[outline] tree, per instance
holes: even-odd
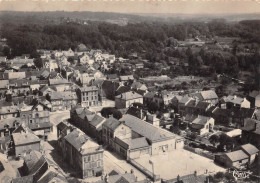
[[[158,110],[158,107],[156,103],[154,102],[150,102],[152,103],[149,103],[147,107],[149,112],[153,114]]]
[[[43,66],[43,62],[41,58],[38,58],[34,59],[34,65],[38,68],[42,68]]]
[[[101,111],[101,115],[106,118],[107,118],[111,115],[113,115],[114,118],[118,119],[122,118],[122,116],[121,112],[116,109],[117,108],[108,107],[104,107]]]
[[[70,61],[70,64],[75,64],[75,61],[73,57],[69,57],[68,60],[69,63]]]

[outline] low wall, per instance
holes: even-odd
[[[155,181],[159,181],[160,180],[160,176],[158,175],[156,175],[151,172],[147,169],[138,163],[134,160],[133,159],[129,159],[128,162],[140,171],[151,179],[155,182]]]
[[[193,148],[185,145],[184,148],[184,149],[197,154],[212,160],[216,159],[215,158],[214,154],[210,153],[211,152],[206,152],[203,150],[199,148]]]

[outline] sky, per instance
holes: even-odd
[[[129,13],[172,13],[195,14],[233,14],[256,13],[260,13],[260,0],[0,0],[0,11],[6,10],[19,11],[54,11],[58,10],[69,11],[88,11]]]

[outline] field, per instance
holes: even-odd
[[[213,160],[212,160],[190,152],[185,150],[174,150],[174,151],[150,157],[151,156],[143,156],[140,158],[135,160],[150,171],[153,172],[152,168],[152,164],[149,163],[149,160],[153,162],[154,166],[154,174],[158,175],[162,178],[167,180],[175,178],[179,175],[182,176],[190,174],[193,174],[196,170],[198,175],[204,174],[207,170],[208,173],[214,173],[219,171],[223,171],[226,170],[214,164]]]

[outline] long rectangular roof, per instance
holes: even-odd
[[[153,142],[158,141],[163,141],[164,139],[173,138],[176,136],[174,134],[160,128],[154,126],[138,118],[128,114],[126,114],[119,120],[125,123],[125,125],[126,125],[131,128],[131,130],[135,131],[137,133]]]

